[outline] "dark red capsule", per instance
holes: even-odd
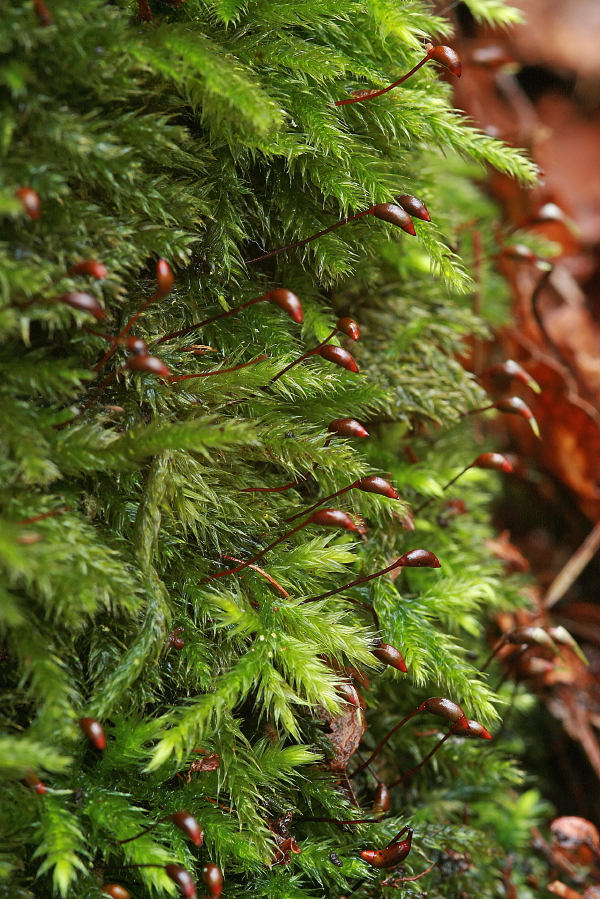
[[[538,425],[529,406],[523,400],[518,397],[506,397],[498,400],[493,403],[493,407],[504,413],[517,414],[521,416],[527,420],[535,435],[539,438],[540,434]]]
[[[379,646],[371,650],[372,654],[379,660],[401,672],[407,672],[407,668],[405,660],[401,652],[394,647],[382,642]]]
[[[208,887],[213,899],[219,899],[222,891],[223,875],[219,866],[213,863],[208,863],[203,867],[202,872],[203,878]]]
[[[368,212],[373,215],[382,220],[386,221],[399,227],[411,236],[415,236],[416,232],[411,218],[406,211],[396,204],[390,203],[374,205]]]
[[[464,724],[467,720],[464,712],[458,704],[446,698],[440,697],[432,697],[424,702],[421,707],[423,710],[455,723],[460,721]]]
[[[142,339],[138,337],[129,337],[120,340],[127,349],[135,355],[146,356],[148,355],[148,348],[146,342]]]
[[[341,694],[348,703],[356,708],[360,708],[361,704],[359,694],[353,685],[349,683],[340,683],[336,688],[337,692]]]
[[[94,260],[85,260],[71,266],[69,270],[69,275],[86,275],[92,277],[97,280],[103,280],[108,275],[108,269],[104,264]]]
[[[102,887],[102,891],[113,899],[131,899],[131,893],[122,886],[118,884],[104,884]]]
[[[381,814],[386,812],[390,809],[391,803],[391,792],[383,782],[380,782],[377,788],[374,799],[373,810],[374,814]]]
[[[399,566],[408,567],[425,567],[440,568],[441,564],[437,558],[432,552],[422,549],[415,549],[406,553],[398,560]]]
[[[124,366],[130,371],[147,373],[156,375],[163,378],[169,378],[171,373],[168,368],[162,360],[155,356],[149,355],[137,355],[128,359]]]
[[[493,365],[484,371],[481,377],[494,377],[500,379],[509,380],[514,378],[525,384],[537,393],[541,393],[541,389],[538,384],[529,374],[524,368],[512,359],[509,359],[503,362]]]
[[[203,843],[203,832],[195,817],[185,809],[183,809],[170,815],[172,821],[196,846],[200,847]]]
[[[171,292],[174,282],[174,274],[170,265],[164,259],[160,258],[157,262],[156,267],[156,271],[157,291],[154,298],[157,300],[165,297]]]
[[[336,325],[337,329],[345,334],[353,340],[357,342],[360,338],[360,329],[358,323],[352,319],[347,317],[343,317],[338,320]]]
[[[101,724],[95,719],[88,717],[82,717],[78,721],[80,728],[97,749],[102,750],[106,747],[106,738],[104,730]]]
[[[277,305],[285,311],[297,323],[302,323],[303,319],[303,308],[300,299],[294,293],[287,289],[283,288],[277,288],[268,292],[265,297],[268,301]]]
[[[189,873],[183,866],[176,864],[169,864],[165,866],[165,871],[169,877],[178,887],[186,899],[197,899],[196,885],[192,877]]]
[[[23,783],[30,787],[39,795],[44,795],[48,789],[35,773],[31,772],[23,777]]]
[[[52,20],[50,12],[48,8],[43,0],[34,0],[34,7],[38,22],[43,27],[47,27],[51,24]]]
[[[41,211],[41,200],[36,191],[28,187],[23,187],[15,191],[15,196],[20,200],[24,207],[26,213],[30,219],[35,220],[39,218]]]
[[[493,452],[481,453],[470,466],[485,469],[491,469],[509,473],[513,471],[513,467],[511,463],[504,455]]]
[[[439,45],[428,50],[428,57],[436,62],[446,67],[455,77],[460,77],[462,73],[462,67],[460,58],[456,52],[450,47],[443,45]]]
[[[328,431],[346,437],[368,437],[369,435],[368,431],[357,421],[349,418],[343,418],[332,421],[328,426]]]
[[[98,320],[103,320],[106,316],[106,312],[92,295],[88,293],[79,291],[73,291],[57,297],[56,302],[64,303],[75,309],[89,313]]]
[[[323,509],[312,513],[307,522],[323,526],[336,527],[356,532],[357,528],[351,517],[340,510],[328,509]]]
[[[368,476],[358,480],[355,485],[357,489],[364,491],[381,495],[394,499],[398,499],[399,497],[396,491],[388,481],[378,476]]]
[[[317,352],[321,357],[351,372],[356,373],[359,371],[357,364],[352,355],[347,351],[341,347],[329,344],[326,344],[319,348]]]
[[[395,842],[389,846],[379,850],[364,850],[360,852],[361,858],[373,867],[381,869],[390,868],[394,867],[405,859],[410,852],[413,830],[408,829],[408,835],[406,839],[401,841]]]
[[[450,729],[453,734],[468,737],[480,738],[482,739],[491,740],[492,736],[486,728],[475,720],[465,720],[464,722],[460,721],[453,724]]]
[[[427,222],[431,222],[431,219],[426,206],[421,200],[411,195],[402,194],[395,198],[398,204],[410,215]]]

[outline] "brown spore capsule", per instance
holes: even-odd
[[[192,814],[185,809],[183,809],[170,815],[172,822],[198,847],[202,846],[203,842],[203,832],[198,822]]]
[[[268,301],[277,305],[285,311],[297,323],[302,323],[303,319],[303,309],[300,299],[291,291],[284,288],[275,288],[267,293],[265,297]]]
[[[213,899],[219,899],[222,891],[223,875],[219,866],[213,863],[207,863],[202,870],[203,879],[208,887]]]
[[[537,393],[541,393],[541,389],[538,384],[521,365],[511,359],[505,361],[491,366],[483,372],[482,378],[489,377],[507,380],[515,378],[528,386]]]
[[[360,708],[361,704],[359,695],[355,687],[349,683],[340,683],[336,688],[337,692],[341,694],[346,701],[346,702],[356,708]]]
[[[399,227],[412,236],[416,235],[415,228],[411,218],[407,212],[396,204],[390,203],[374,205],[368,212],[373,215],[382,220],[386,221]]]
[[[492,740],[492,736],[486,728],[478,722],[471,719],[465,719],[465,722],[459,720],[453,724],[450,729],[453,734],[461,736],[485,739],[486,740]]]
[[[35,773],[29,772],[23,779],[23,783],[28,786],[32,788],[38,795],[43,795],[47,793],[48,789]]]
[[[321,357],[353,373],[358,373],[359,369],[352,355],[347,351],[341,347],[329,344],[325,344],[316,351]]]
[[[391,802],[391,792],[385,783],[380,782],[375,793],[373,807],[373,812],[376,814],[382,814],[390,810]]]
[[[15,191],[15,195],[21,202],[27,215],[30,219],[35,220],[39,218],[41,211],[41,200],[36,191],[28,187],[23,187]]]
[[[438,45],[428,50],[428,57],[447,68],[455,77],[460,77],[462,73],[462,67],[460,58],[454,49],[444,45]]]
[[[128,359],[124,366],[131,371],[153,374],[163,378],[169,378],[171,373],[168,368],[162,360],[158,357],[150,355],[137,355]]]
[[[50,12],[48,8],[43,0],[34,0],[34,7],[39,24],[43,27],[47,27],[51,25],[52,19]]]
[[[347,418],[337,419],[329,423],[328,427],[328,431],[346,437],[362,438],[370,436],[368,432],[357,420]]]
[[[415,549],[406,553],[398,560],[397,567],[425,567],[440,568],[441,564],[437,558],[432,552],[422,549]]]
[[[106,738],[104,730],[101,724],[96,719],[89,717],[83,717],[78,720],[78,723],[81,729],[86,736],[98,750],[104,750],[106,743]]]
[[[156,300],[166,297],[171,291],[174,284],[174,274],[172,268],[167,261],[161,258],[157,261],[156,268],[157,291],[154,297]]]
[[[471,467],[477,467],[483,469],[497,470],[502,472],[509,473],[513,471],[513,467],[510,461],[502,454],[494,452],[481,453],[471,464]]]
[[[354,320],[348,317],[342,317],[337,322],[336,326],[338,330],[345,334],[353,340],[357,342],[360,338],[360,329],[358,323]]]
[[[404,673],[408,671],[405,660],[401,652],[391,645],[382,642],[379,646],[371,650],[372,654],[379,660],[392,667]]]
[[[89,313],[98,320],[102,320],[106,318],[106,312],[92,295],[86,292],[78,291],[71,291],[56,298],[56,302],[63,303],[75,309]]]
[[[444,697],[432,697],[424,702],[421,706],[423,710],[455,723],[463,720],[464,724],[467,720],[465,714],[461,707],[456,703]]]
[[[411,195],[403,194],[395,198],[398,204],[410,215],[427,222],[431,221],[430,215],[424,202],[417,198]]]
[[[102,891],[113,899],[131,899],[131,895],[126,888],[119,884],[104,884],[102,887]]]
[[[138,337],[131,337],[122,339],[123,345],[131,352],[135,355],[144,356],[148,356],[148,348],[146,342],[142,339]]]
[[[84,260],[73,265],[69,270],[69,275],[75,276],[78,275],[86,275],[92,277],[97,280],[103,280],[108,275],[108,269],[104,264],[95,260]]]
[[[413,831],[408,828],[408,835],[405,840],[394,842],[389,846],[379,850],[364,850],[360,852],[361,858],[373,867],[380,869],[390,868],[394,867],[404,860],[410,854]]]
[[[539,438],[540,434],[538,425],[528,405],[519,397],[504,397],[493,403],[493,407],[504,413],[513,414],[518,414],[527,420],[535,435]]]
[[[328,509],[324,509],[312,513],[307,521],[314,524],[331,527],[336,527],[356,532],[357,528],[351,517],[340,510]]]
[[[178,887],[186,899],[197,899],[196,885],[191,875],[183,866],[176,864],[169,864],[165,866],[165,871],[169,877]]]
[[[396,491],[388,481],[378,476],[367,476],[356,481],[355,485],[357,489],[364,491],[381,495],[394,499],[398,499],[399,497]]]

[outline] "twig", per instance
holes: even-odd
[[[600,520],[588,535],[581,545],[570,558],[550,586],[543,603],[544,608],[548,609],[555,605],[564,595],[596,553],[600,547]]]

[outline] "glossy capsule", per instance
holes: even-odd
[[[283,288],[276,288],[265,294],[264,299],[280,307],[297,323],[302,323],[303,319],[303,308],[300,299],[290,290]]]
[[[104,884],[102,887],[102,892],[114,899],[131,899],[131,895],[126,888],[119,884]]]
[[[351,354],[341,347],[329,344],[325,344],[314,351],[323,358],[353,373],[358,373],[359,370],[356,362]]]
[[[170,815],[171,821],[198,847],[202,846],[203,842],[203,832],[194,816],[185,809],[183,809]]]
[[[372,654],[379,660],[403,673],[407,672],[407,668],[405,660],[401,652],[394,647],[386,643],[382,643],[371,650]]]
[[[509,473],[513,471],[513,467],[510,461],[502,454],[494,452],[481,453],[472,463],[470,467],[475,467],[483,469],[497,470],[502,472]]]
[[[427,222],[431,222],[431,219],[426,206],[420,199],[411,195],[404,194],[398,196],[395,198],[398,204],[410,215]]]
[[[213,899],[219,899],[222,891],[223,875],[219,866],[213,863],[207,863],[202,870],[203,879],[208,887]]]
[[[163,361],[159,357],[151,355],[135,355],[128,359],[124,366],[131,371],[153,374],[159,377],[166,378],[170,377],[170,371]]]
[[[396,491],[388,481],[378,476],[367,476],[356,481],[354,486],[360,490],[385,496],[394,499],[398,499],[399,497]]]
[[[174,275],[172,267],[162,258],[157,261],[155,273],[157,284],[157,290],[153,298],[155,300],[163,298],[171,292],[174,284]]]
[[[78,724],[83,732],[98,750],[104,750],[106,743],[106,738],[104,730],[101,724],[97,720],[90,717],[83,717],[78,720]]]
[[[412,829],[407,828],[407,836],[404,840],[395,842],[389,846],[379,850],[364,850],[360,852],[361,858],[373,867],[380,869],[390,868],[394,867],[405,859],[411,851],[411,845],[413,833]]]
[[[176,864],[169,864],[165,866],[165,871],[170,879],[177,885],[183,895],[188,899],[197,899],[196,885],[191,875],[183,866]]]
[[[23,187],[15,190],[15,195],[21,202],[27,215],[28,215],[30,219],[35,220],[39,218],[41,211],[41,201],[39,195],[31,188],[27,187]]]
[[[492,740],[492,736],[486,728],[478,722],[470,719],[468,720],[463,721],[459,721],[453,724],[450,729],[452,734],[461,736],[479,738],[488,740]]]
[[[404,231],[412,236],[416,236],[416,231],[410,215],[402,208],[396,204],[392,203],[374,205],[368,212],[380,219],[400,227]]]
[[[75,264],[69,269],[69,275],[75,276],[78,275],[86,275],[92,277],[97,280],[103,280],[108,275],[108,270],[105,265],[95,260],[91,260],[87,259]]]
[[[368,432],[357,420],[347,418],[343,418],[334,420],[328,424],[328,431],[344,437],[362,438],[370,436]]]
[[[388,811],[391,805],[391,792],[384,782],[379,783],[374,797],[373,810],[374,814],[382,814]]]
[[[450,47],[443,45],[438,45],[428,50],[428,58],[437,62],[447,68],[455,77],[460,77],[462,73],[462,66],[460,58],[456,52]]]
[[[345,334],[353,340],[357,342],[360,338],[360,329],[358,323],[353,319],[346,317],[342,317],[337,322],[336,326],[337,330]]]
[[[355,523],[347,514],[339,510],[329,509],[324,509],[312,513],[306,523],[311,523],[331,527],[337,527],[348,530],[353,531],[357,530]]]
[[[106,312],[92,295],[86,292],[80,291],[72,291],[57,297],[56,302],[63,303],[77,310],[89,313],[98,320],[102,320],[106,318]]]
[[[458,722],[464,719],[463,724],[467,720],[464,712],[458,704],[446,698],[440,697],[432,697],[423,702],[419,708],[432,714],[436,715],[452,722]]]
[[[414,549],[402,555],[394,567],[425,567],[440,568],[441,564],[435,554],[429,551],[422,549]]]

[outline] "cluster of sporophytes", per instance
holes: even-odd
[[[462,156],[532,182],[535,172],[523,156],[467,126],[451,107],[439,63],[455,78],[459,64],[444,44],[450,25],[419,0],[341,0],[134,2],[130,0],[6,0],[0,8],[1,242],[1,656],[0,819],[4,833],[0,894],[12,898],[176,895],[295,897],[426,889],[430,895],[493,894],[503,863],[490,812],[520,776],[491,740],[498,716],[493,692],[474,664],[481,647],[481,611],[515,602],[516,593],[483,548],[491,476],[480,469],[503,467],[472,440],[469,411],[486,405],[485,391],[455,360],[466,336],[484,328],[468,307],[469,279],[452,247],[476,206],[484,226],[490,213],[452,162]],[[473,14],[505,23],[515,15],[495,0],[469,0]],[[398,88],[345,104],[338,101],[382,88],[415,68]]]

